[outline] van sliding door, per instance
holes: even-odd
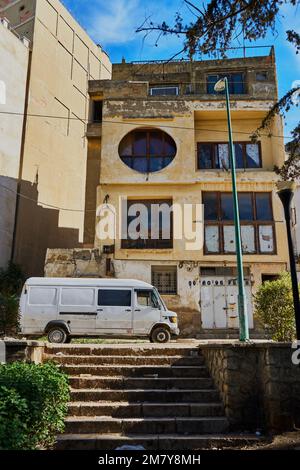
[[[61,294],[59,308],[59,319],[68,322],[71,330],[71,334],[86,335],[95,335],[97,309],[96,304],[96,289],[91,287],[65,287],[61,289]]]

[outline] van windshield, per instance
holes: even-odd
[[[155,288],[154,287],[153,292],[155,295],[159,303],[160,303],[160,307],[161,309],[166,311],[167,310],[166,306],[157,289]]]

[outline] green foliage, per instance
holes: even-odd
[[[292,341],[295,337],[295,322],[293,300],[291,279],[289,273],[282,273],[278,280],[265,282],[260,287],[255,297],[255,302],[256,314],[262,323],[269,328],[272,335],[272,339],[276,341]]]
[[[67,404],[69,397],[68,377],[56,365],[50,362],[38,365],[30,363],[15,362],[13,363],[0,365],[0,450],[33,450],[41,448],[49,448],[54,444],[56,435],[64,430],[64,419],[67,413]]]
[[[0,334],[5,336],[17,333],[19,322],[19,312],[18,308],[19,304],[19,300],[16,295],[8,294],[4,294],[0,293]]]
[[[13,263],[9,263],[8,267],[5,269],[0,269],[0,292],[3,294],[7,294],[20,295],[23,285],[25,281],[25,276],[21,268]]]
[[[18,332],[19,318],[18,308],[19,296],[25,281],[25,277],[20,267],[12,263],[10,263],[6,269],[0,269],[0,335],[14,335]]]

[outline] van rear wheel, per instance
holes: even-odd
[[[48,333],[48,340],[50,343],[59,344],[63,344],[67,342],[68,340],[68,336],[66,332],[63,328],[59,327],[54,327],[50,329]]]
[[[150,341],[154,343],[166,343],[170,341],[171,337],[171,335],[168,329],[163,327],[158,327],[153,330],[153,331],[150,338]]]

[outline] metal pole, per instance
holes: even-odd
[[[230,106],[228,80],[225,76],[225,84],[226,102],[229,139],[229,153],[231,169],[234,213],[235,236],[236,248],[237,265],[238,279],[238,307],[240,330],[240,341],[244,342],[249,340],[249,330],[248,321],[247,306],[244,282],[243,261],[241,235],[238,198],[236,180],[236,174],[235,157],[232,133]]]
[[[291,229],[291,216],[290,218],[291,203],[294,195],[292,189],[284,189],[280,191],[279,190],[278,195],[283,205],[284,209],[286,225],[287,230],[288,246],[290,262],[290,268],[292,285],[294,308],[295,314],[296,332],[297,340],[300,340],[300,307],[299,294],[296,264],[295,256],[292,238]]]

